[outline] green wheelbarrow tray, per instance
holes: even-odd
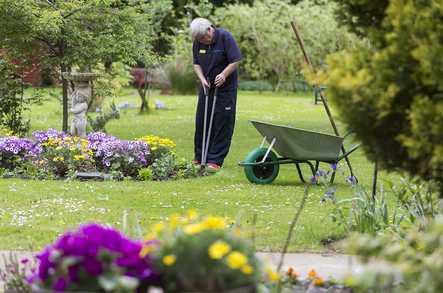
[[[239,165],[245,168],[245,173],[248,179],[254,183],[265,184],[270,183],[277,177],[280,164],[295,163],[300,178],[304,183],[304,179],[299,164],[304,163],[308,164],[314,176],[317,171],[320,162],[335,164],[355,151],[359,146],[359,144],[353,146],[345,153],[341,155],[341,151],[345,137],[341,137],[302,129],[256,121],[250,121],[264,138],[260,147],[252,151],[245,160],[240,162]],[[263,147],[265,140],[271,145],[267,148]],[[333,182],[335,175],[335,171],[330,181]],[[272,149],[276,151],[280,157],[275,154]]]

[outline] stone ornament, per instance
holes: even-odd
[[[89,101],[91,100],[92,91],[91,86],[92,81],[99,77],[99,75],[94,73],[68,72],[64,72],[63,75],[64,78],[70,81],[74,84],[74,89],[70,95],[71,101],[71,108],[70,112],[72,113],[71,128],[71,135],[82,137],[86,137],[86,133],[87,119],[86,114],[88,110]]]

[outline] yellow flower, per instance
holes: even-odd
[[[140,257],[144,258],[146,256],[151,253],[154,249],[153,245],[145,245],[140,252]]]
[[[75,161],[82,160],[82,159],[86,159],[87,158],[83,155],[75,155],[74,158]]]
[[[167,255],[165,256],[164,256],[162,260],[163,264],[167,265],[165,266],[170,266],[174,264],[176,261],[176,256],[174,255]]]
[[[322,278],[318,277],[319,278],[315,278],[313,281],[314,285],[317,286],[322,286],[324,284],[324,280]]]
[[[280,278],[279,274],[273,270],[269,268],[267,268],[266,271],[268,279],[272,282],[278,282]]]
[[[230,268],[234,269],[238,269],[246,265],[248,260],[246,256],[239,252],[235,251],[234,251],[230,253],[227,258],[227,263]]]
[[[187,213],[187,217],[191,220],[193,220],[197,218],[198,216],[198,214],[196,210],[192,209],[190,209]]]
[[[311,278],[315,278],[317,276],[317,272],[313,269],[311,269],[308,273],[308,277]]]
[[[64,157],[58,156],[57,156],[53,158],[54,163],[55,162],[60,161],[64,161]]]
[[[164,223],[161,222],[159,223],[154,224],[152,229],[156,234],[164,230],[165,226]]]
[[[172,214],[170,217],[169,221],[170,229],[173,230],[174,230],[179,226],[180,222],[180,215],[178,214]]]
[[[208,216],[210,217],[205,218],[204,222],[203,220],[203,225],[208,229],[222,229],[226,228],[226,223],[224,219],[220,217]]]
[[[231,251],[231,246],[227,243],[223,241],[220,240],[215,242],[209,247],[208,252],[209,256],[213,259],[220,259]]]
[[[190,224],[186,225],[183,229],[184,233],[190,235],[194,235],[199,233],[205,230],[206,227],[200,223],[196,223],[198,224]]]
[[[245,265],[242,267],[241,268],[242,273],[246,274],[244,275],[248,275],[252,274],[253,270],[253,268],[249,265]]]
[[[144,239],[145,240],[147,241],[152,240],[156,238],[156,235],[152,233],[150,233],[146,235]]]

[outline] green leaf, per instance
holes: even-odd
[[[106,274],[107,275],[103,275],[98,278],[98,281],[101,287],[102,288],[106,291],[108,292],[113,290],[117,287],[119,283],[119,279],[116,275]]]

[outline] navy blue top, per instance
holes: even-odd
[[[235,40],[231,33],[221,28],[216,28],[214,34],[214,39],[212,44],[206,45],[195,40],[193,43],[193,63],[201,66],[204,75],[211,84],[214,84],[215,77],[219,74],[230,64],[241,60],[241,53]],[[226,80],[220,88],[226,90],[236,89],[238,84],[238,77],[237,70],[234,70],[226,79]]]

